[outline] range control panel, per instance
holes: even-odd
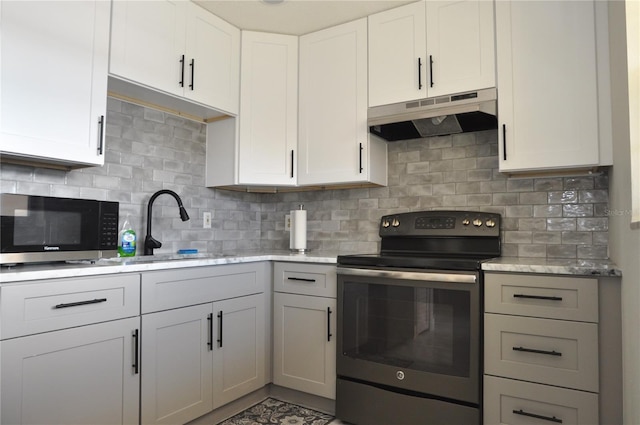
[[[500,233],[500,214],[474,211],[425,211],[421,212],[400,213],[381,217],[379,232],[380,237],[393,236],[488,236],[497,237]]]

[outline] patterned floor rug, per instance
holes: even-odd
[[[289,425],[326,425],[334,419],[331,415],[290,403],[281,401],[273,398],[268,398],[263,401],[218,424],[219,425],[261,425],[266,424]]]

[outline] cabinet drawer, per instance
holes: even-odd
[[[489,374],[589,391],[598,392],[599,385],[598,362],[598,329],[596,324],[489,314],[485,314],[485,373]]]
[[[307,264],[279,262],[274,264],[274,291],[292,293],[306,295],[311,295],[335,298],[337,293],[337,288],[336,265]]]
[[[171,270],[167,271],[149,272],[142,273],[142,314],[210,302],[264,292],[268,284],[269,274],[269,264],[265,262],[225,265]]]
[[[45,280],[29,284],[9,285],[1,287],[0,310],[2,315],[1,334],[2,339],[84,325],[140,315],[140,276],[136,274],[118,275],[84,278]]]
[[[593,322],[598,322],[598,281],[594,278],[563,277],[549,276],[532,276],[517,274],[495,274],[487,273],[485,277],[485,312],[511,314],[516,315]]]
[[[599,424],[598,395],[590,393],[507,379],[490,376],[484,376],[484,424],[495,424],[522,425],[552,423],[561,423],[565,425]]]

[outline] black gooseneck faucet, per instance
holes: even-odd
[[[144,246],[144,255],[153,255],[153,250],[162,246],[162,243],[151,236],[152,222],[152,209],[153,203],[158,196],[164,194],[168,194],[174,197],[177,202],[179,209],[180,217],[182,221],[188,221],[189,217],[183,205],[180,197],[175,192],[166,189],[158,191],[152,195],[148,203],[147,212],[147,227]]]

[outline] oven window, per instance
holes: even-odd
[[[407,369],[464,377],[470,376],[470,347],[471,343],[470,326],[470,291],[422,287],[348,282],[344,282],[343,302],[343,355],[350,357]]]

